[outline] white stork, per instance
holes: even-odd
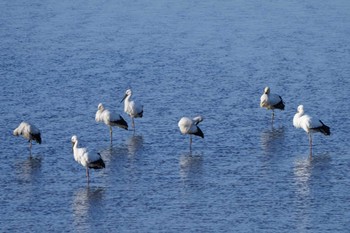
[[[29,141],[30,156],[31,154],[32,146],[32,142],[33,140],[40,144],[41,144],[42,140],[41,139],[41,133],[39,129],[35,126],[26,122],[21,122],[19,126],[13,131],[13,135],[16,136],[22,135],[23,137]]]
[[[309,139],[310,153],[310,157],[312,154],[312,133],[316,133],[319,132],[324,134],[325,135],[330,135],[330,129],[331,128],[326,125],[320,120],[315,120],[311,117],[308,115],[304,113],[304,110],[303,105],[299,105],[297,109],[297,113],[294,116],[293,120],[293,124],[295,128],[302,128],[308,135]]]
[[[132,94],[132,90],[130,89],[128,89],[125,93],[125,94],[122,100],[120,101],[123,102],[124,100],[124,112],[128,114],[131,117],[132,121],[132,126],[135,131],[135,127],[134,118],[142,118],[143,116],[143,105],[140,104],[131,99]]]
[[[75,161],[77,162],[86,168],[86,174],[88,183],[89,181],[89,169],[91,168],[96,169],[100,169],[105,168],[105,164],[101,157],[99,153],[89,153],[87,149],[88,148],[78,148],[78,139],[76,135],[73,135],[71,139],[72,144],[73,148],[73,153]]]
[[[285,106],[282,97],[276,94],[274,94],[270,93],[270,89],[269,87],[265,87],[264,92],[260,99],[260,107],[265,108],[269,110],[272,110],[272,123],[274,119],[274,109],[277,109],[284,110]]]
[[[191,119],[188,117],[182,117],[178,123],[178,126],[182,134],[189,134],[190,136],[190,150],[192,149],[191,144],[192,146],[192,135],[194,135],[204,138],[204,135],[202,131],[198,126],[199,123],[203,121],[203,117],[202,116],[198,116]]]
[[[113,112],[108,111],[110,110],[105,109],[102,103],[101,102],[98,106],[98,109],[96,113],[95,118],[96,122],[102,122],[109,126],[110,132],[110,140],[112,143],[112,127],[115,126],[116,126],[123,129],[128,129],[128,125],[126,121],[118,114]]]

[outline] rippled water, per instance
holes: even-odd
[[[347,232],[350,224],[350,186],[349,119],[350,107],[348,98],[350,82],[350,3],[346,0],[324,1],[164,1],[26,1],[0,1],[0,77],[2,88],[0,96],[1,157],[0,172],[0,232],[7,232],[250,232]],[[98,103],[103,102],[108,108],[122,112],[124,108],[120,102],[127,87],[133,87],[135,99],[144,104],[144,118],[136,120],[136,133],[115,129],[113,145],[110,145],[108,128],[93,121]],[[292,119],[298,104],[304,104],[307,113],[318,116],[331,127],[332,136],[315,135],[313,160],[309,159],[308,139],[304,132],[293,128]],[[91,183],[87,186],[84,169],[73,160],[70,139],[73,134],[78,134],[82,145],[100,152],[106,164],[106,169],[91,172]],[[183,116],[194,116],[200,113],[206,119],[200,124],[206,138],[194,138],[193,151],[189,151],[189,138],[181,135],[176,122]],[[12,136],[12,131],[23,119],[32,122],[41,129],[43,144],[33,146],[33,158],[29,158],[28,143],[23,139]],[[286,103],[286,111],[277,113],[274,125],[270,124],[271,112],[259,108],[259,99],[266,84],[274,92],[282,95]]]

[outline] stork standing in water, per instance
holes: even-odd
[[[132,94],[132,90],[130,89],[128,89],[125,93],[125,94],[122,100],[120,101],[123,102],[124,100],[124,112],[128,114],[131,117],[132,121],[132,127],[134,130],[135,132],[135,127],[134,118],[142,118],[143,116],[143,105],[140,104],[131,99]]]
[[[304,110],[303,105],[299,105],[297,109],[297,113],[294,116],[293,120],[293,124],[295,128],[302,128],[307,133],[309,138],[310,154],[310,159],[312,155],[312,133],[316,133],[319,132],[324,134],[325,135],[330,135],[330,129],[331,128],[326,125],[320,120],[315,120],[311,117],[308,115],[304,113]]]
[[[99,153],[89,153],[87,149],[88,148],[78,148],[78,139],[76,135],[73,135],[71,139],[72,144],[73,148],[73,153],[75,161],[77,162],[86,168],[86,174],[88,183],[89,181],[89,169],[91,168],[96,169],[100,169],[105,168],[105,164],[101,157]]]
[[[108,111],[110,110],[105,109],[102,103],[101,102],[98,106],[98,110],[96,113],[95,118],[96,122],[102,122],[109,126],[110,132],[110,141],[112,144],[112,127],[115,126],[128,130],[128,125],[126,121],[118,114],[113,112]]]
[[[265,87],[264,92],[260,99],[260,107],[265,108],[269,110],[272,110],[272,124],[274,120],[274,109],[277,109],[284,110],[285,106],[281,96],[278,96],[280,95],[270,93],[270,89],[269,87]]]
[[[41,144],[41,133],[39,129],[35,126],[26,122],[21,122],[19,126],[13,131],[13,135],[16,136],[22,135],[23,137],[29,141],[29,145],[30,155],[31,157],[32,146],[32,142],[33,140],[40,144]]]
[[[178,123],[178,126],[182,134],[189,134],[190,136],[190,150],[192,150],[192,135],[194,135],[204,138],[204,135],[202,131],[198,126],[199,123],[203,121],[203,117],[202,116],[198,116],[191,119],[187,117],[182,117]]]

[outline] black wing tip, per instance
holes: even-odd
[[[197,132],[193,134],[202,138],[204,138],[204,134],[201,129],[197,126]]]
[[[40,133],[38,134],[32,134],[32,138],[38,143],[41,144],[42,143],[41,134]]]
[[[128,130],[128,126],[127,122],[123,119],[121,119],[123,120],[118,123],[120,128],[122,128],[126,130]]]
[[[89,168],[98,169],[100,169],[105,168],[105,164],[101,157],[101,154],[100,153],[96,153],[100,156],[100,159],[96,160],[97,161],[92,162],[89,164]]]
[[[281,100],[281,101],[275,105],[273,107],[277,109],[284,110],[285,109],[285,105],[281,97],[280,96]]]
[[[322,125],[321,129],[320,130],[323,134],[329,136],[331,134],[330,129],[330,127],[326,125],[320,120],[320,121]]]
[[[117,125],[117,126],[126,130],[128,130],[128,125],[126,121],[120,116],[121,119],[117,121],[112,122]]]
[[[322,133],[327,136],[331,135],[330,128],[330,127],[326,125],[320,120],[318,121],[323,125],[321,126],[313,129],[316,130]]]

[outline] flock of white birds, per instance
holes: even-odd
[[[312,133],[316,133],[319,132],[325,135],[330,135],[330,128],[326,125],[320,120],[316,120],[309,116],[310,115],[305,114],[303,105],[298,105],[297,112],[294,116],[293,120],[293,124],[295,128],[302,128],[308,135],[309,139],[310,153],[310,158],[312,155]],[[260,106],[267,109],[272,110],[272,124],[274,119],[274,109],[284,110],[285,106],[282,97],[276,94],[270,94],[270,87],[265,87],[264,92],[260,99]]]
[[[326,135],[330,135],[330,128],[320,120],[315,120],[304,112],[303,105],[299,105],[293,119],[293,123],[294,127],[303,129],[308,134],[310,149],[310,157],[312,154],[312,133],[320,132]],[[89,183],[89,168],[100,169],[105,168],[105,164],[99,153],[91,153],[85,148],[78,148],[78,137],[74,134],[71,139],[73,147],[73,154],[75,161],[85,167],[87,180]],[[110,131],[110,140],[112,143],[112,127],[116,126],[123,129],[128,130],[128,125],[127,123],[120,114],[110,111],[104,107],[102,103],[99,103],[95,118],[96,122],[101,122],[108,126]],[[197,116],[192,119],[188,117],[183,117],[179,120],[178,125],[181,133],[190,135],[190,151],[192,148],[192,135],[198,136],[204,139],[204,135],[198,124],[203,121],[203,116]],[[32,124],[23,121],[12,133],[16,136],[22,136],[29,141],[30,157],[31,155],[32,141],[35,141],[41,145],[41,133],[39,129]],[[143,105],[136,102],[131,99],[133,90],[129,89],[125,92],[125,97],[120,101],[124,103],[124,112],[130,116],[133,130],[135,131],[135,125],[134,118],[143,118]],[[260,107],[272,110],[272,124],[274,120],[274,109],[284,110],[285,106],[282,97],[276,94],[270,93],[270,88],[266,87],[263,94],[260,99]]]

